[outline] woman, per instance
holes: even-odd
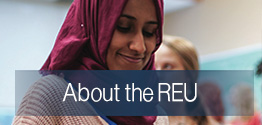
[[[155,64],[157,70],[199,70],[199,67],[197,54],[195,49],[193,45],[189,42],[183,38],[179,37],[169,36],[165,35],[163,39],[163,43],[162,45],[156,53]],[[177,125],[180,124],[200,125],[207,124],[207,117],[203,116],[169,116],[169,123]],[[203,108],[201,104],[196,106],[197,103],[195,103],[194,106],[197,112],[204,112]],[[179,112],[185,112],[184,109],[186,108],[186,104],[181,104],[180,107],[185,107],[183,108],[179,108],[177,109],[182,111],[176,111]],[[197,75],[193,75],[194,79],[196,79]]]
[[[72,3],[64,23],[59,33],[53,49],[47,60],[41,69],[45,74],[49,74],[54,70],[153,70],[154,55],[153,54],[158,48],[161,43],[162,35],[163,13],[163,0],[80,0],[76,0]],[[145,124],[162,123],[158,121],[165,121],[162,119],[156,121],[156,116],[135,116],[137,117],[128,116],[124,117],[118,116],[103,117],[95,116],[24,116],[20,115],[15,118],[14,124],[26,123],[45,124],[127,124]],[[18,114],[27,114],[26,107],[30,108],[35,107],[26,102],[29,98],[32,100],[36,94],[33,94],[34,89],[36,89],[39,84],[43,83],[51,85],[50,89],[55,88],[60,88],[56,86],[67,84],[64,78],[62,78],[57,75],[48,75],[41,79],[31,88],[20,107]],[[67,80],[74,82],[74,79],[67,78]],[[57,89],[53,91],[58,91]]]
[[[199,70],[199,67],[197,53],[192,43],[189,42],[183,38],[179,37],[165,35],[163,39],[163,44],[159,49],[156,54],[155,61],[155,65],[157,70]]]
[[[201,94],[202,100],[205,105],[205,111],[210,114],[212,114],[215,116],[207,116],[208,121],[213,123],[212,124],[216,123],[223,124],[224,124],[224,108],[223,101],[221,95],[221,90],[219,86],[216,83],[212,82],[202,82],[198,87],[199,91]]]

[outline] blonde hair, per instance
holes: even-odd
[[[187,40],[181,37],[165,35],[163,37],[163,44],[170,48],[171,49],[180,56],[182,62],[185,69],[186,70],[199,70],[199,66],[197,53],[195,48],[193,44]]]
[[[163,45],[167,46],[168,47],[179,56],[186,71],[187,70],[199,70],[198,56],[195,48],[193,44],[184,38],[175,36],[164,35],[163,38]],[[208,124],[207,118],[204,114],[204,116],[188,116],[192,119],[199,125],[203,125]],[[195,103],[197,103],[195,108],[193,112],[205,112],[204,109],[202,100],[198,98],[199,101]],[[191,77],[192,77],[193,81],[197,79],[198,75],[198,73],[193,73]]]

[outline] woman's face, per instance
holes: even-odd
[[[109,70],[142,70],[147,64],[156,45],[156,32],[158,25],[155,7],[153,0],[129,0],[126,5],[120,17],[117,21],[113,36],[108,50],[106,59]]]
[[[183,65],[182,61],[179,55],[173,51],[168,47],[165,45],[163,43],[157,51],[155,55],[155,64],[156,70],[185,70],[184,66]]]

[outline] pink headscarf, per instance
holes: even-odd
[[[120,16],[128,0],[74,0],[69,10],[63,25],[58,35],[53,49],[51,53],[45,63],[40,70],[108,70],[106,63],[107,50],[110,44],[114,31],[116,22]],[[151,124],[155,121],[156,117],[155,116],[133,117],[109,117],[114,121],[121,124],[127,122],[130,124],[137,122],[144,124],[150,123]],[[152,0],[155,2],[157,15],[158,19],[159,25],[158,31],[156,32],[157,38],[157,42],[156,47],[154,51],[156,51],[161,43],[162,39],[163,10],[163,0]],[[154,70],[154,55],[153,53],[148,63],[144,68],[144,70]]]
[[[108,48],[115,28],[115,24],[122,12],[128,0],[75,0],[72,4],[62,27],[57,37],[56,42],[52,51],[47,60],[41,69],[42,70],[108,70],[106,63],[107,48]],[[161,42],[162,36],[163,12],[163,0],[154,0],[155,2],[159,25],[159,29],[157,33],[157,42],[156,49],[158,48]],[[154,56],[152,55],[148,63],[144,68],[144,70],[153,70]]]

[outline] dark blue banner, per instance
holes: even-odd
[[[252,70],[243,70],[225,71],[219,70],[213,71],[209,70],[203,71],[173,71],[133,70],[127,71],[123,70],[115,71],[110,70],[84,71],[85,70],[77,71],[27,71],[17,70],[16,75],[16,115],[21,116],[97,116],[182,116],[223,116],[228,115],[232,116],[237,115],[253,115],[254,112],[241,112],[237,110],[237,106],[238,102],[233,99],[238,98],[237,87],[244,86],[250,88],[251,94],[254,97],[253,83],[254,74]],[[254,100],[249,102],[254,105]]]

